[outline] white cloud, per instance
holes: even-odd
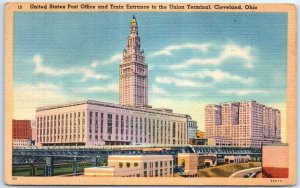
[[[99,63],[97,60],[93,60],[95,61],[92,61],[90,66],[93,68],[97,67]]]
[[[167,95],[170,93],[168,91],[156,85],[153,85],[152,89],[152,93],[155,94],[163,95]]]
[[[105,85],[88,87],[84,89],[83,88],[83,92],[88,93],[118,93],[119,91],[119,85],[115,83],[112,84]]]
[[[228,59],[235,58],[241,59],[240,63],[244,64],[246,68],[250,69],[253,68],[253,62],[254,58],[251,53],[251,47],[247,46],[241,47],[235,44],[230,44],[222,47],[220,50],[222,50],[221,54],[217,57],[211,58],[197,58],[189,59],[181,64],[177,64],[173,65],[170,66],[171,69],[180,69],[189,67],[193,65],[220,65],[225,62],[224,61]]]
[[[80,98],[75,97],[65,93],[59,86],[51,84],[45,84],[39,83],[41,84],[30,85],[32,84],[26,84],[21,86],[14,89],[14,118],[17,119],[34,119],[36,107],[40,107],[43,106],[56,104],[80,100]]]
[[[121,53],[120,53],[113,55],[113,56],[106,60],[101,61],[97,60],[92,61],[90,66],[94,68],[101,64],[102,65],[106,65],[116,63],[121,63],[122,57],[123,57]]]
[[[172,52],[176,50],[190,49],[197,50],[202,52],[206,52],[210,46],[211,45],[207,43],[203,44],[200,44],[189,43],[185,44],[177,45],[172,45],[168,46],[165,48],[161,50],[157,51],[150,55],[151,56],[153,57],[163,55],[169,56],[173,55]]]
[[[220,93],[227,94],[232,94],[240,96],[248,95],[253,94],[269,94],[270,92],[271,91],[260,89],[231,89],[227,90],[220,90]]]
[[[101,80],[109,78],[109,76],[103,75],[98,73],[98,74],[93,71],[93,70],[87,68],[81,67],[83,68],[79,68],[78,71],[78,72],[84,73],[83,74],[82,82],[83,81],[87,81],[85,80],[89,79]],[[73,71],[76,72],[77,72],[77,71]]]
[[[35,73],[46,74],[46,75],[55,76],[70,75],[74,74],[78,74],[82,75],[82,81],[84,81],[88,79],[94,79],[98,80],[107,79],[109,78],[109,76],[97,73],[90,69],[85,67],[76,67],[67,69],[57,68],[48,67],[42,64],[43,60],[41,56],[39,55],[34,55],[33,60],[34,65],[35,63]],[[96,66],[94,61],[93,66]]]
[[[215,81],[218,82],[222,82],[227,80],[232,81],[237,81],[246,84],[254,83],[255,79],[250,77],[246,78],[236,75],[231,74],[227,72],[225,72],[219,69],[215,69],[217,70],[205,70],[194,72],[188,72],[180,73],[179,75],[186,78],[207,78],[207,77],[211,78]]]
[[[109,59],[103,62],[109,63],[107,64],[115,63],[116,62],[121,63],[122,55],[123,54],[120,53],[116,54]]]
[[[159,76],[155,78],[155,80],[157,83],[166,84],[173,84],[177,86],[178,87],[185,87],[198,88],[208,86],[205,84],[200,82],[196,82],[188,79],[180,79],[172,77],[167,76],[163,76],[161,77]]]

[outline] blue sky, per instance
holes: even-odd
[[[203,131],[203,108],[206,104],[254,99],[261,103],[280,108],[284,117],[286,96],[287,42],[287,14],[283,13],[129,13],[16,13],[14,19],[14,74],[15,118],[33,119],[36,106],[86,99],[90,99],[118,103],[118,94],[119,66],[122,52],[125,47],[132,15],[136,16],[139,28],[139,33],[149,69],[149,102],[151,106],[173,108],[175,112],[191,114],[196,119]]]

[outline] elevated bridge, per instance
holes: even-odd
[[[78,175],[78,169],[82,164],[87,163],[91,164],[93,166],[97,166],[101,163],[107,162],[108,155],[159,155],[161,154],[174,156],[174,162],[176,163],[178,153],[197,153],[200,155],[216,155],[217,158],[222,158],[226,155],[249,155],[253,157],[261,157],[261,148],[239,147],[221,146],[217,147],[207,146],[194,146],[188,145],[176,146],[160,145],[146,146],[138,145],[136,146],[130,145],[124,146],[98,146],[94,147],[74,146],[55,146],[33,147],[23,147],[13,148],[13,170],[22,169],[26,171],[30,171],[31,176],[35,176],[38,169],[42,169],[44,171],[43,176],[55,176],[54,169],[61,166],[70,165],[72,166],[73,175]]]
[[[261,148],[242,147],[224,146],[194,146],[189,145],[175,146],[161,145],[145,146],[139,145],[135,146],[131,145],[127,145],[125,146],[97,146],[93,147],[75,146],[58,146],[36,147],[23,147],[13,148],[13,164],[31,162],[29,161],[39,162],[43,162],[43,158],[48,157],[54,157],[59,160],[66,160],[74,158],[78,160],[83,160],[95,158],[99,158],[101,160],[105,160],[108,155],[127,155],[150,154],[155,154],[176,155],[179,153],[187,153],[210,154],[215,154],[219,156],[232,155],[240,155],[261,156]]]

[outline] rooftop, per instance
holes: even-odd
[[[185,114],[174,113],[167,111],[160,111],[149,108],[144,108],[128,106],[117,104],[116,104],[105,102],[90,100],[85,100],[87,101],[82,101],[66,103],[62,104],[45,106],[36,108],[36,112],[47,110],[69,107],[73,106],[86,105],[84,104],[95,105],[104,106],[114,108],[118,108],[126,110],[131,110],[149,113],[172,116],[184,118],[189,116]]]

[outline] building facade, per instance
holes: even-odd
[[[120,95],[119,99],[121,105],[135,106],[146,107],[148,106],[148,65],[144,63],[145,59],[144,52],[141,48],[140,38],[138,34],[138,27],[136,18],[133,16],[130,26],[130,32],[128,37],[127,44],[126,48],[123,53],[122,63],[120,65],[120,78],[119,87],[120,91],[119,95]]]
[[[13,120],[12,123],[12,139],[25,139],[32,140],[32,133],[31,124],[31,120]]]
[[[112,155],[108,157],[108,166],[100,167],[84,168],[84,175],[87,176],[113,177],[160,177],[173,176],[173,155]]]
[[[108,145],[151,145],[155,144],[172,145],[187,145],[187,131],[188,115],[172,113],[160,110],[139,108],[119,105],[104,102],[92,101],[83,101],[81,102],[71,103],[37,108],[36,112],[37,134],[36,144],[39,146],[60,145],[80,145],[85,146]]]
[[[188,120],[188,126],[187,124],[188,132],[188,139],[196,138],[197,131],[198,125],[197,127],[197,122],[192,120],[190,117]]]
[[[37,136],[36,133],[37,133],[36,128],[36,124],[35,120],[31,120],[31,124],[32,136],[32,141],[34,145]]]
[[[281,126],[280,110],[276,109],[260,104],[255,101],[246,101],[244,102],[224,103],[220,105],[210,104],[205,107],[205,128],[206,136],[208,139],[209,145],[228,145],[237,146],[260,147],[262,143],[280,143],[281,138],[280,134]]]

